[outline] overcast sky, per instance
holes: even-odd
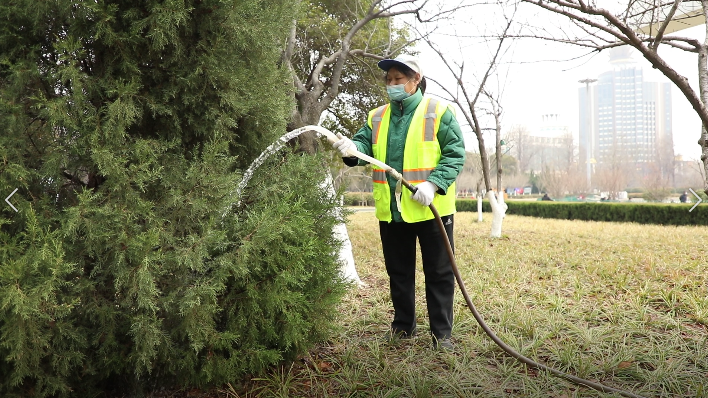
[[[576,46],[534,39],[522,39],[516,41],[504,57],[499,84],[503,87],[502,104],[504,108],[503,125],[504,132],[515,125],[525,125],[531,128],[541,122],[541,115],[550,113],[559,114],[577,138],[578,126],[578,88],[583,87],[579,80],[587,78],[595,78],[610,68],[607,51],[588,56],[582,57],[588,50]],[[432,40],[445,52],[448,61],[460,62],[464,59],[468,84],[476,90],[476,81],[486,68],[494,43],[485,43],[477,36],[496,30],[503,24],[503,19],[490,8],[484,9],[477,8],[467,13],[458,15],[457,21],[438,29]],[[699,159],[700,147],[697,143],[700,133],[700,121],[683,94],[672,84],[672,96],[674,143],[675,154],[688,158]],[[659,52],[671,66],[688,79],[697,91],[697,54],[687,53],[664,45]],[[417,46],[420,52],[425,74],[443,81],[448,88],[456,85],[437,56],[426,44]],[[532,21],[558,24],[563,22],[551,22],[553,17],[536,6],[526,5],[516,16]],[[646,81],[669,81],[637,53],[634,58],[643,67]],[[705,26],[698,26],[674,34],[704,40]],[[432,87],[431,93],[442,94],[442,90]],[[455,38],[459,36],[468,35],[476,38]],[[498,83],[493,80],[493,88]]]

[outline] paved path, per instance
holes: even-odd
[[[347,206],[347,209],[356,212],[373,212],[375,211],[375,207],[369,206]]]

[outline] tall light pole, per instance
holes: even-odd
[[[589,84],[597,81],[597,79],[593,79],[587,78],[588,79],[579,80],[579,83],[585,83],[586,87],[587,116],[587,126],[586,149],[586,174],[588,189],[589,192],[592,188],[591,180],[592,176],[592,163],[594,163],[594,138],[592,129],[593,125],[592,120],[592,106],[589,88]]]

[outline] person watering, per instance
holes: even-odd
[[[411,195],[402,191],[401,184],[381,169],[375,167],[373,171],[373,191],[386,269],[390,280],[390,293],[395,313],[390,332],[393,337],[410,338],[416,334],[415,289],[416,239],[420,245],[425,281],[426,299],[433,345],[435,349],[452,350],[453,306],[455,283],[452,267],[441,233],[428,206],[433,203],[440,215],[453,248],[453,215],[455,211],[455,181],[465,162],[464,140],[453,110],[447,103],[424,95],[426,87],[426,81],[417,58],[409,55],[400,55],[394,59],[384,59],[377,64],[385,73],[386,88],[391,102],[369,112],[367,122],[351,139],[341,136],[332,146],[346,156],[349,149],[355,146],[357,150],[387,164],[402,174],[404,178],[417,187],[417,192]],[[355,157],[343,157],[344,163],[349,166],[366,164]]]

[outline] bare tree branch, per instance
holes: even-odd
[[[396,41],[389,35],[388,46],[384,44],[375,49],[370,44],[372,38],[379,37],[384,26],[375,26],[370,31],[366,31],[367,26],[371,26],[373,21],[405,15],[410,15],[420,20],[438,21],[455,11],[447,5],[433,8],[430,0],[373,0],[366,2],[346,3],[337,11],[343,19],[334,21],[332,25],[339,31],[339,36],[335,37],[328,32],[326,26],[315,21],[304,29],[297,24],[284,46],[281,63],[291,71],[297,104],[294,108],[288,128],[301,127],[306,124],[317,124],[325,110],[329,108],[340,93],[342,81],[347,72],[344,68],[357,57],[377,59],[401,51],[403,46],[413,44]],[[310,38],[303,36],[311,31],[322,37],[319,51],[309,51],[306,46],[298,47],[298,42],[307,43]],[[300,147],[307,152],[313,152],[318,148],[314,137],[304,134],[299,137]],[[394,32],[393,25],[389,24],[389,32]],[[365,31],[366,37],[358,38]],[[299,72],[294,71],[296,67],[300,68]],[[332,16],[325,14],[324,19]],[[294,64],[299,57],[298,64]]]
[[[669,40],[665,38],[662,42],[666,45],[688,52],[691,52],[698,53],[700,49],[700,44],[694,45],[689,46],[682,43],[670,40]]]
[[[569,38],[558,38],[529,34],[516,34],[514,35],[509,35],[509,38],[522,39],[534,39],[555,42],[593,49],[599,52],[605,50],[626,45],[626,43],[619,41],[610,42],[606,44],[598,44],[589,39]],[[676,47],[689,52],[697,53],[701,45],[699,41],[695,39],[684,37],[666,36],[662,38],[662,43]],[[649,43],[653,42],[653,38],[641,38],[643,42]],[[682,42],[690,45],[682,45],[676,42]],[[571,59],[576,59],[581,57],[575,57]]]
[[[688,38],[664,36],[672,20],[676,20],[676,14],[683,1],[673,0],[669,2],[641,3],[635,0],[631,0],[622,18],[592,3],[584,7],[568,0],[520,0],[537,6],[557,14],[562,15],[578,23],[595,29],[616,39],[615,45],[622,43],[632,46],[655,68],[671,80],[687,99],[701,120],[703,127],[703,131],[699,143],[702,149],[702,157],[705,170],[708,171],[708,109],[706,105],[708,101],[708,35],[703,43]],[[698,53],[699,93],[693,90],[687,79],[670,66],[658,53],[658,48],[661,43],[683,50]],[[708,18],[708,0],[700,0],[703,16]],[[708,194],[708,180],[704,180],[704,189]],[[659,24],[658,30],[654,33],[652,28]],[[576,44],[587,47],[587,42]],[[649,28],[648,35],[642,31]],[[600,38],[600,34],[595,34],[595,38]],[[667,7],[669,12],[664,13]]]
[[[341,50],[337,53],[336,62],[332,68],[331,83],[324,97],[321,101],[322,104],[329,105],[339,92],[339,84],[344,66],[349,56],[351,41],[355,34],[371,21],[380,18],[389,18],[397,15],[410,14],[416,14],[427,4],[428,0],[425,0],[420,6],[413,8],[407,8],[402,10],[392,11],[395,8],[405,5],[418,3],[418,0],[404,0],[392,3],[378,10],[376,8],[381,5],[382,0],[378,0],[373,2],[367,13],[363,18],[353,25],[341,41]]]
[[[708,126],[708,110],[690,86],[687,79],[672,68],[654,51],[644,44],[644,40],[640,38],[634,31],[607,10],[588,6],[582,13],[603,17],[614,29],[602,25],[584,16],[570,12],[562,7],[579,10],[578,6],[563,0],[520,0],[534,4],[540,7],[597,28],[616,37],[620,41],[630,45],[640,51],[645,58],[657,69],[677,85],[699,115],[704,126]]]
[[[669,24],[673,18],[676,11],[682,0],[675,0],[668,14],[657,32],[656,36],[653,42],[650,46],[656,52],[666,29]]]
[[[431,78],[425,77],[440,86],[448,95],[453,102],[460,107],[467,122],[474,131],[478,141],[480,154],[482,161],[483,177],[486,189],[491,191],[489,162],[481,127],[477,113],[477,102],[480,96],[484,93],[488,79],[493,75],[496,69],[500,58],[503,53],[505,40],[509,37],[508,33],[513,23],[513,17],[507,19],[507,23],[499,36],[497,45],[482,78],[479,83],[476,91],[473,96],[468,91],[467,87],[463,80],[464,72],[464,61],[454,67],[446,56],[429,38],[425,40],[429,47],[435,51],[443,62],[450,73],[455,80],[457,85],[456,89],[457,93],[453,94],[451,90],[442,85],[437,81]],[[457,94],[461,92],[462,98]]]
[[[304,91],[305,87],[300,79],[294,71],[294,68],[292,64],[292,59],[294,51],[296,39],[297,31],[297,20],[293,19],[290,33],[286,43],[285,50],[281,58],[281,63],[284,63],[290,72],[293,77],[293,82],[295,87],[298,92]]]

